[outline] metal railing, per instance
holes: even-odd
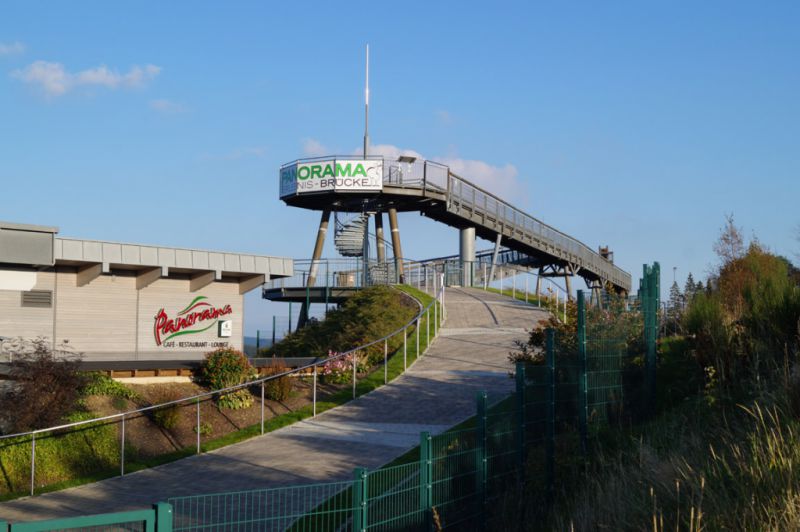
[[[417,160],[410,162],[401,162],[379,156],[369,156],[369,160],[383,160],[383,185],[422,190],[424,196],[427,192],[444,194],[448,211],[471,219],[476,217],[485,227],[490,227],[505,235],[509,231],[513,239],[590,271],[624,289],[631,291],[631,275],[604,258],[587,245],[526,213],[495,195],[475,185],[451,172],[448,166],[431,161]],[[323,157],[299,159],[281,166],[280,174],[287,168],[300,163],[341,159],[352,160],[359,157],[330,155]],[[297,194],[297,189],[280,178],[279,193],[281,198]]]
[[[196,407],[196,454],[201,454],[201,400],[207,400],[217,396],[260,385],[260,416],[261,434],[265,433],[265,383],[271,380],[292,376],[310,376],[312,380],[312,417],[317,415],[317,387],[320,367],[338,359],[351,359],[353,372],[352,387],[353,398],[357,397],[358,365],[358,353],[371,347],[384,344],[384,383],[388,383],[388,342],[397,336],[402,335],[403,372],[408,369],[408,344],[411,340],[409,332],[413,327],[416,360],[421,357],[438,334],[447,313],[445,307],[444,284],[439,280],[433,300],[424,308],[418,299],[404,293],[418,304],[419,311],[411,320],[396,330],[378,339],[361,346],[313,362],[284,372],[256,379],[240,384],[124,412],[25,432],[4,435],[0,435],[0,442],[14,438],[30,438],[31,451],[30,472],[30,494],[35,495],[36,479],[36,439],[49,433],[84,427],[104,422],[118,421],[120,425],[120,476],[125,476],[126,419],[142,414],[162,409],[195,403]],[[420,328],[424,324],[424,351],[420,351]]]
[[[154,505],[154,509],[10,525],[0,521],[0,532],[24,532],[75,529],[83,526],[116,524],[132,530],[131,521],[155,520],[155,532],[196,532],[206,530],[256,529],[260,531],[421,530],[467,530],[510,529],[521,522],[506,496],[518,494],[541,503],[526,507],[527,523],[546,516],[557,491],[582,472],[592,457],[590,442],[607,430],[623,430],[639,420],[638,411],[650,412],[654,404],[655,373],[635,362],[656,349],[657,327],[652,318],[658,310],[657,292],[659,265],[646,270],[638,312],[644,313],[644,327],[638,330],[644,343],[630,342],[628,329],[600,314],[590,314],[583,293],[578,291],[577,331],[569,334],[546,328],[543,359],[537,363],[517,361],[514,373],[515,393],[492,403],[486,391],[478,392],[473,426],[453,428],[438,434],[421,432],[418,459],[373,470],[355,468],[352,479],[230,492],[175,496]]]

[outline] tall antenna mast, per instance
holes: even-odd
[[[363,146],[363,155],[365,159],[368,155],[369,137],[368,131],[369,119],[369,43],[366,46],[366,65],[365,88],[365,128]]]

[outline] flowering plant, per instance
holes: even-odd
[[[328,359],[321,369],[321,377],[324,382],[332,384],[343,384],[352,382],[353,366],[353,357],[356,357],[356,371],[360,373],[365,372],[368,368],[366,362],[366,357],[359,357],[357,353],[353,353],[343,356],[338,356],[339,353],[329,350],[328,355]]]

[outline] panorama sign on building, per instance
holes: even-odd
[[[280,196],[331,191],[368,192],[382,190],[383,174],[383,159],[331,159],[306,162],[298,162],[282,167],[280,171]]]

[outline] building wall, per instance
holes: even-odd
[[[12,268],[2,267],[0,271],[0,337],[12,337],[21,336],[30,338],[43,337],[53,338],[53,308],[42,308],[22,307],[21,302],[22,289],[47,290],[54,290],[55,275],[52,271],[38,272],[32,268]]]
[[[140,359],[198,357],[215,348],[214,343],[227,343],[237,349],[242,349],[243,313],[243,296],[239,294],[239,283],[223,282],[215,282],[196,292],[189,292],[189,280],[160,279],[140,291],[139,312],[139,328],[138,335]],[[207,297],[204,301],[216,308],[222,308],[229,304],[233,312],[221,318],[233,321],[232,337],[228,338],[219,338],[216,324],[203,333],[179,335],[159,346],[155,341],[154,329],[155,317],[162,308],[171,320],[198,296]],[[187,348],[187,344],[199,343],[207,345]],[[196,329],[207,326],[202,324]]]
[[[84,360],[182,360],[202,358],[203,354],[223,344],[242,350],[243,336],[243,299],[237,282],[214,282],[195,292],[191,292],[189,278],[161,278],[140,290],[136,290],[136,278],[134,272],[118,271],[101,275],[86,285],[78,287],[76,268],[57,266],[57,271],[38,271],[22,268],[0,269],[0,336],[34,338],[40,336],[55,338],[57,344],[65,341],[75,350],[84,354]],[[172,320],[198,296],[204,297],[198,310],[230,306],[231,313],[218,319],[232,321],[232,336],[220,339],[215,319],[198,322],[182,331],[211,327],[202,332],[182,334],[158,345],[154,333],[155,318],[161,309]],[[31,271],[35,276],[34,290],[52,290],[54,294],[52,308],[30,308],[21,306],[22,290],[13,290],[15,282],[29,277]]]

